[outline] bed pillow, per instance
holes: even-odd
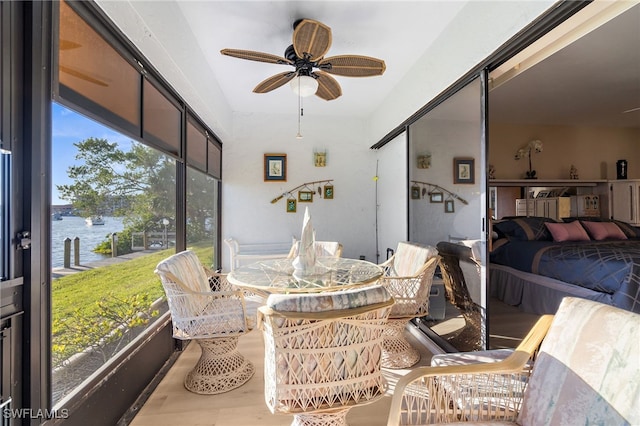
[[[567,222],[565,223],[576,221],[576,220],[592,222],[604,222],[609,220],[601,218],[600,217],[592,216],[576,216],[574,217],[568,217],[562,218],[563,222]]]
[[[554,241],[560,242],[567,241],[586,241],[590,240],[589,236],[581,225],[579,221],[576,221],[568,223],[545,223],[545,225],[551,234]]]
[[[612,220],[613,224],[614,222],[628,238],[640,238],[640,227],[637,227],[632,225],[628,223],[617,220]]]
[[[545,223],[556,223],[556,221],[550,218],[544,217],[524,217],[524,216],[494,223],[494,227],[498,234],[512,240],[526,241],[543,240],[552,241],[552,235],[545,226]]]
[[[599,222],[579,221],[583,226],[591,237],[592,239],[597,240],[613,239],[618,240],[623,240],[628,238],[623,231],[613,222]]]

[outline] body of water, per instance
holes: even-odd
[[[80,247],[80,264],[86,264],[86,263],[103,259],[110,256],[98,254],[91,251],[99,244],[105,240],[107,236],[115,232],[123,231],[122,218],[114,217],[104,217],[105,225],[100,225],[90,226],[86,225],[84,217],[68,216],[63,216],[62,220],[52,220],[52,268],[63,267],[64,263],[64,240],[67,238],[71,239],[71,265],[74,261],[73,242],[75,237],[79,237]]]

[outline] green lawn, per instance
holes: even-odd
[[[156,265],[162,260],[174,253],[175,249],[166,249],[127,261],[80,272],[52,280],[52,335],[54,358],[60,360],[97,343],[104,335],[120,325],[139,326],[140,322],[136,317],[139,311],[150,311],[150,304],[159,298],[164,297],[164,292],[159,278],[154,272]],[[206,247],[194,247],[190,248],[202,259],[210,258],[212,250],[210,244]]]

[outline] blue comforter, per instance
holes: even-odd
[[[629,240],[558,242],[548,241],[510,241],[503,244],[497,244],[491,255],[491,262],[508,266],[523,271],[541,275],[610,295],[614,305],[627,310],[640,313],[640,240]]]

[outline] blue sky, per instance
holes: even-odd
[[[110,142],[118,142],[121,149],[128,149],[131,145],[132,139],[82,115],[53,102],[52,107],[52,137],[53,141],[52,154],[52,205],[67,204],[68,200],[60,200],[56,185],[69,184],[73,182],[67,175],[68,167],[82,163],[76,159],[77,149],[73,144],[84,140],[90,137],[106,139]]]

